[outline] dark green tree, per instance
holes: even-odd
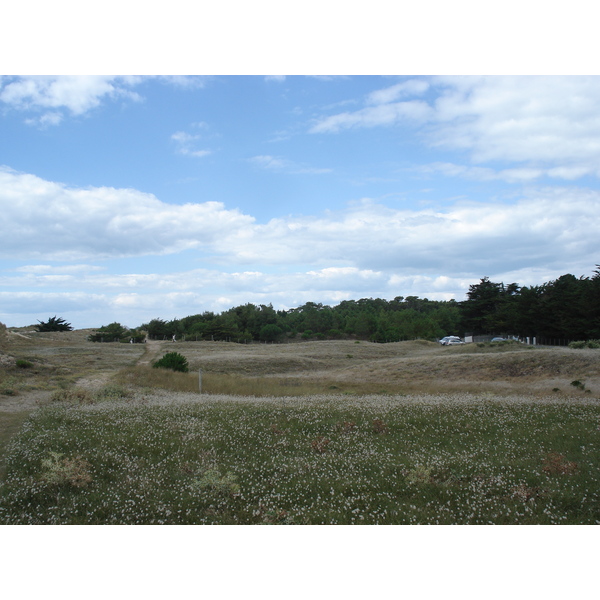
[[[118,323],[117,321],[106,326],[102,326],[94,333],[88,336],[88,340],[94,342],[106,342],[125,341],[129,341],[131,337],[141,337],[141,333],[136,331],[132,332],[127,328]],[[139,339],[135,341],[142,341]]]
[[[262,341],[270,341],[272,342],[277,341],[283,338],[285,334],[283,330],[279,326],[275,324],[266,324],[261,328],[260,333],[259,339]]]
[[[67,323],[64,319],[53,316],[48,321],[44,322],[38,320],[39,325],[34,326],[38,332],[48,332],[65,331],[69,331],[74,330],[70,323]]]

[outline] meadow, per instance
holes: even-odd
[[[598,524],[600,520],[600,352],[591,349],[537,348],[507,344],[445,348],[423,341],[376,344],[348,340],[254,345],[202,342],[151,344],[90,344],[80,332],[44,337],[13,333],[4,352],[32,364],[31,368],[4,367],[0,387],[13,393],[0,396],[0,418],[4,467],[0,492],[0,524]],[[187,356],[193,373],[177,373],[149,367],[153,359],[173,349]],[[203,394],[198,393],[198,369],[202,369]]]

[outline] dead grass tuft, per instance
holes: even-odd
[[[314,452],[321,454],[326,452],[329,444],[331,440],[322,436],[319,436],[311,442],[311,447]]]
[[[388,427],[386,423],[385,423],[380,419],[374,419],[372,423],[372,428],[374,433],[379,434],[384,434],[388,433]]]
[[[576,462],[568,461],[562,454],[555,452],[551,452],[544,458],[542,471],[549,475],[570,475],[578,471],[578,466]]]
[[[93,404],[95,401],[94,395],[86,389],[71,389],[69,390],[59,390],[53,393],[51,397],[51,402],[65,402],[79,404]]]
[[[87,461],[80,457],[69,458],[60,453],[54,452],[50,452],[48,457],[41,462],[43,471],[41,476],[41,480],[49,484],[64,485],[69,485],[75,487],[86,487],[93,479],[90,472],[91,466]]]

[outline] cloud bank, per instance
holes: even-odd
[[[597,232],[600,228],[600,192],[583,188],[540,187],[527,192],[515,201],[490,203],[459,202],[443,210],[402,210],[390,208],[367,199],[351,204],[345,210],[310,216],[293,216],[257,223],[254,217],[212,201],[177,205],[164,203],[154,196],[134,189],[98,188],[74,188],[4,168],[0,172],[0,202],[4,208],[3,243],[0,249],[0,256],[50,260],[75,261],[169,254],[195,249],[219,262],[232,265],[259,264],[264,266],[291,265],[313,265],[317,267],[354,267],[359,269],[432,273],[481,274],[541,265],[582,264],[597,252]]]

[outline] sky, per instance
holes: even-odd
[[[95,27],[78,28],[69,3],[38,4],[37,20],[28,19],[28,4],[8,7],[7,21],[24,26],[6,29],[0,45],[0,223],[0,321],[14,327],[32,325],[56,315],[82,329],[116,322],[134,328],[155,318],[170,319],[252,303],[288,310],[309,301],[332,305],[348,299],[407,296],[460,301],[481,278],[535,286],[567,273],[590,277],[600,260],[600,76],[593,75],[593,21],[571,16],[509,1],[495,17],[495,30],[472,26],[482,17],[473,3],[430,3],[404,9],[401,21],[384,18],[389,5],[375,0],[368,12],[348,11],[346,3],[305,3],[305,10],[278,14],[277,3],[222,3],[205,9],[201,19],[180,19],[184,5],[175,0],[169,13],[135,10],[135,3],[110,1],[94,14]],[[555,29],[563,28],[562,45],[556,45]],[[428,22],[427,31],[410,24]],[[515,53],[508,57],[507,36]]]
[[[220,312],[247,302],[289,309],[309,301],[332,305],[351,298],[411,296],[463,300],[469,287],[487,275],[491,280],[536,285],[567,273],[590,276],[600,259],[600,76],[306,76],[302,75],[118,76],[8,76],[0,78],[0,204],[2,211],[0,258],[0,320],[10,326],[26,326],[58,314],[77,328],[97,327],[117,321],[133,328],[154,318],[173,319],[209,311]]]

